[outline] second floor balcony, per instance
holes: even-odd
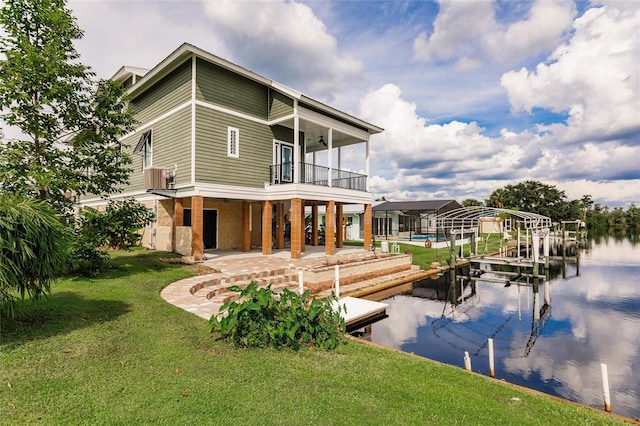
[[[336,169],[330,169],[326,167],[305,163],[299,163],[299,183],[306,184],[340,188],[359,191],[367,191],[367,176],[349,171]],[[271,185],[278,185],[294,183],[295,170],[296,164],[292,162],[284,162],[286,163],[277,164],[270,166],[270,181]]]

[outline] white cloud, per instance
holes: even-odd
[[[533,72],[524,68],[506,73],[502,76],[502,84],[507,90],[512,109],[530,112],[536,107],[570,114],[566,125],[540,126],[541,131],[550,130],[558,143],[582,143],[586,141],[613,140],[634,137],[633,143],[637,144],[640,130],[640,69],[638,61],[640,54],[640,41],[638,36],[640,17],[640,10],[625,11],[609,7],[591,8],[573,24],[575,32],[571,40],[556,49],[545,64],[539,64]]]
[[[311,94],[325,97],[332,92],[343,88],[362,73],[364,64],[350,55],[339,52],[337,39],[329,33],[325,25],[313,12],[309,6],[294,1],[240,2],[227,1],[205,2],[205,12],[212,22],[211,30],[224,37],[228,50],[240,52],[243,57],[250,58],[254,64],[269,64],[269,69],[275,69],[277,74],[287,81],[308,87]]]
[[[414,41],[414,58],[419,61],[431,61],[457,59],[456,70],[465,71],[476,68],[487,56],[501,62],[516,63],[527,57],[553,48],[561,39],[563,35],[570,27],[575,11],[573,3],[559,0],[538,0],[533,2],[526,19],[514,22],[509,25],[503,25],[496,20],[495,11],[496,4],[488,1],[469,1],[439,0],[440,11],[434,23],[432,35],[428,36],[426,32],[421,32]]]
[[[475,51],[477,47],[477,40],[481,39],[486,33],[491,31],[495,25],[494,11],[491,3],[487,1],[469,1],[439,0],[440,11],[433,25],[433,32],[428,38],[426,32],[420,33],[414,42],[414,58],[420,61],[447,60],[460,54],[462,49],[462,55]]]

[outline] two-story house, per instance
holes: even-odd
[[[368,190],[369,158],[369,138],[383,129],[304,95],[292,89],[189,44],[183,44],[151,70],[123,66],[112,78],[128,88],[131,108],[137,112],[138,128],[122,140],[134,159],[129,184],[118,197],[132,196],[156,211],[156,222],[144,231],[143,244],[157,249],[173,251],[201,259],[205,250],[212,248],[247,251],[260,246],[264,255],[285,247],[285,231],[290,245],[291,258],[299,258],[305,249],[305,206],[311,206],[312,220],[317,222],[319,205],[327,211],[327,235],[334,235],[332,231],[346,204],[365,204],[364,248],[369,248],[372,222],[371,195]],[[341,169],[341,149],[360,143],[363,175]],[[329,254],[342,245],[341,232],[334,237],[327,238],[325,252]],[[104,200],[87,198],[82,200],[83,205],[99,206]],[[313,245],[318,241],[314,231]]]

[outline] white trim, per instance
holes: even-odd
[[[324,127],[330,127],[337,131],[362,140],[364,141],[369,139],[370,134],[367,132],[345,123],[339,121],[303,107],[299,107],[297,112],[301,119],[310,121]]]
[[[228,126],[227,131],[227,156],[233,158],[239,158],[239,150],[240,140],[239,129],[234,127]]]
[[[369,204],[372,200],[372,194],[362,191],[358,191],[334,187],[320,186],[294,183],[292,184],[270,185],[266,184],[265,188],[267,192],[267,199],[273,201],[286,199],[299,198],[309,200],[327,201],[332,200],[339,202],[350,204]]]
[[[266,123],[271,126],[290,120],[293,120],[295,116],[295,114],[291,114],[271,120]]]
[[[366,181],[366,186],[365,188],[368,193],[370,190],[369,186],[370,174],[370,141],[368,140],[366,141],[365,142],[365,175],[367,176]]]
[[[327,133],[327,153],[328,181],[329,187],[333,187],[333,129],[329,126]]]
[[[193,185],[189,184],[183,184],[177,187],[176,198],[186,198],[194,196],[202,196],[208,198],[219,198],[239,201],[244,200],[252,201],[279,200],[284,200],[295,198],[324,201],[334,200],[338,202],[350,204],[372,204],[372,194],[362,191],[349,190],[341,188],[301,184],[291,184],[271,185],[266,181],[264,188],[209,184],[197,182]],[[96,197],[80,201],[78,206],[91,206],[106,205],[109,199],[120,199],[132,197],[139,201],[153,201],[154,195],[143,190],[139,190],[119,194],[115,194],[106,199]],[[169,199],[162,197],[158,199]]]
[[[183,109],[191,105],[191,101],[188,101],[178,106],[148,122],[139,126],[137,129],[121,137],[120,140],[123,140],[149,127],[151,127],[161,121],[179,112]]]
[[[146,131],[150,132],[149,133],[149,137],[148,142],[146,139],[142,149],[143,153],[142,160],[142,166],[143,174],[145,169],[153,167],[153,150],[154,152],[153,145],[153,130],[152,128]],[[150,152],[146,151],[148,146]],[[149,163],[147,165],[147,158]]]
[[[202,106],[211,109],[231,115],[237,117],[252,121],[260,124],[269,125],[269,121],[261,119],[242,113],[213,104],[199,100],[195,100],[196,105]]]
[[[190,172],[191,182],[195,182],[196,158],[196,105],[195,101],[196,97],[196,80],[197,76],[196,71],[196,59],[195,55],[192,55],[192,77],[191,98],[190,102],[191,106],[191,170]]]

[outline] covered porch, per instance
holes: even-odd
[[[308,246],[315,247],[320,246],[318,230],[318,208],[323,205],[327,213],[323,250],[325,255],[334,255],[336,250],[343,248],[343,233],[338,231],[342,222],[344,201],[304,200],[298,197],[289,199],[263,200],[235,200],[210,198],[198,195],[170,200],[161,203],[159,213],[159,223],[171,223],[170,239],[166,244],[171,250],[192,257],[198,261],[205,259],[205,252],[214,253],[219,250],[234,250],[241,253],[247,253],[258,248],[263,255],[268,255],[288,249],[290,259],[301,259]],[[365,211],[364,249],[368,250],[371,243],[371,204],[365,204]],[[305,214],[305,206],[311,206],[311,214],[308,219]],[[309,235],[306,230],[308,222],[310,222]]]

